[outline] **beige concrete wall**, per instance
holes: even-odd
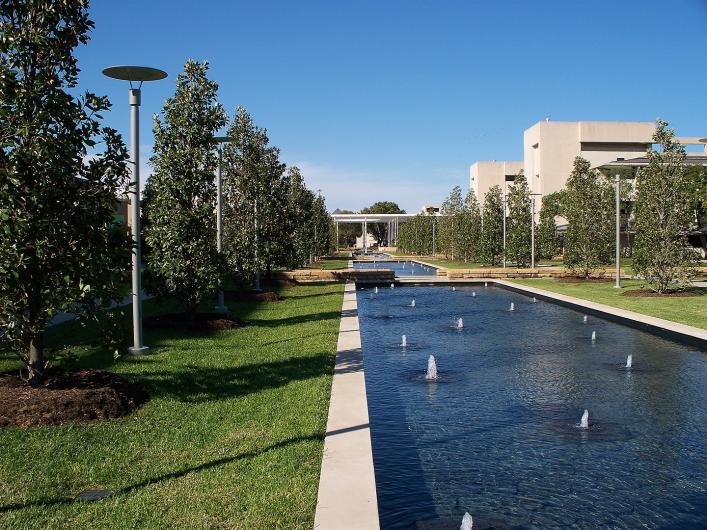
[[[575,157],[580,156],[590,161],[593,168],[620,158],[631,158],[643,155],[650,144],[656,125],[651,122],[566,122],[540,121],[524,132],[524,167],[532,192],[544,195],[563,189],[571,171]]]
[[[470,172],[469,188],[473,190],[480,203],[483,203],[485,195],[492,186],[497,185],[505,192],[506,186],[505,175],[517,175],[523,168],[523,162],[513,161],[478,161],[471,165]]]

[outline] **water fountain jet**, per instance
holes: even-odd
[[[589,428],[589,414],[587,409],[585,409],[580,421],[580,428],[584,430],[588,430]]]
[[[583,323],[585,323],[585,325],[588,321],[588,316],[586,315],[584,315],[583,319]]]
[[[407,346],[407,339],[406,335],[403,334],[402,336],[401,347],[406,348]]]
[[[473,519],[471,515],[467,512],[466,512],[463,517],[462,522],[460,529],[461,530],[473,530]]]
[[[632,361],[633,357],[632,354],[629,354],[626,362],[625,368],[630,369],[632,368]]]
[[[476,297],[476,292],[474,291],[472,291],[472,297]]]
[[[488,287],[488,282],[485,282],[484,285],[484,287]]]
[[[456,328],[460,330],[461,329],[463,329],[463,320],[460,316],[457,321]]]
[[[394,283],[391,283],[390,285],[390,289],[394,289],[395,286]]]
[[[515,306],[513,302],[511,302],[510,307],[510,311],[515,311]]]
[[[410,307],[416,307],[416,302],[414,298],[413,298],[411,302]]]
[[[379,290],[378,292],[378,288],[377,285],[374,289],[375,294],[378,294]]]
[[[437,372],[437,368],[435,358],[433,355],[430,355],[428,359],[428,364],[427,371],[425,377],[426,380],[437,380],[438,375]]]
[[[592,331],[591,340],[592,342],[596,342],[596,331]]]
[[[532,303],[537,303],[537,298],[535,297],[533,297],[532,301],[534,302]]]

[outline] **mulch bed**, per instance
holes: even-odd
[[[176,313],[163,315],[148,317],[143,320],[143,325],[148,329],[163,329],[168,328],[181,330],[198,331],[218,331],[239,329],[246,325],[240,318],[232,315],[216,313],[197,313],[190,316],[184,313]]]
[[[15,373],[0,373],[0,428],[15,426],[23,427],[43,425],[56,425],[68,422],[77,423],[85,423],[130,415],[149,399],[148,392],[140,385],[129,382],[116,375],[100,370],[88,369],[68,372],[56,370],[46,372],[44,384],[37,388],[32,388]]]
[[[224,296],[226,301],[248,301],[271,302],[281,301],[282,297],[277,293],[272,291],[256,292],[249,292],[228,290],[230,291],[225,291]]]
[[[661,293],[656,292],[649,289],[633,289],[621,293],[622,296],[635,297],[658,297],[662,298],[673,297],[689,297],[700,296],[700,294],[693,291],[672,291]]]
[[[603,283],[612,282],[616,280],[612,278],[598,277],[592,277],[586,278],[569,276],[557,278],[559,283],[571,283],[575,284],[584,283]]]

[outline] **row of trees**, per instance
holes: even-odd
[[[246,110],[239,106],[227,128],[227,136],[218,153],[214,138],[228,122],[227,114],[217,99],[218,84],[208,78],[208,63],[189,60],[178,77],[175,94],[165,102],[161,116],[155,116],[154,130],[155,144],[151,161],[154,171],[146,187],[143,208],[146,249],[145,259],[149,273],[148,289],[157,293],[169,293],[180,299],[189,313],[193,314],[202,300],[213,293],[224,276],[242,285],[249,285],[261,271],[268,275],[273,269],[298,267],[328,252],[332,244],[332,224],[323,199],[307,188],[299,168],[286,166],[279,158],[280,150],[271,145],[266,130],[256,125]],[[224,256],[218,254],[216,244],[216,188],[214,176],[218,163],[222,166]]]
[[[670,288],[685,286],[693,275],[697,256],[687,239],[689,232],[698,226],[705,213],[705,192],[707,173],[702,167],[696,170],[685,165],[685,150],[666,123],[658,119],[654,142],[658,147],[648,152],[649,165],[638,171],[635,180],[625,178],[621,181],[620,218],[624,230],[631,226],[633,269],[656,290],[662,292]],[[420,215],[400,227],[399,250],[413,254],[428,254],[432,252],[434,234],[436,251],[448,258],[496,266],[504,259],[518,267],[526,267],[531,263],[532,241],[532,196],[524,176],[518,174],[506,197],[506,238],[504,251],[503,232],[504,212],[502,190],[494,185],[486,194],[481,209],[472,191],[462,200],[461,188],[455,187],[443,203],[440,218]],[[615,220],[615,185],[592,167],[589,161],[577,156],[564,190],[544,196],[535,229],[535,250],[537,259],[551,259],[561,253],[564,265],[582,277],[588,277],[598,269],[614,262]],[[561,240],[555,221],[559,216],[567,220],[567,229]]]
[[[91,93],[75,96],[79,72],[74,48],[87,42],[92,25],[86,2],[45,2],[0,2],[0,242],[0,347],[15,352],[27,366],[29,384],[40,385],[47,364],[43,336],[50,319],[59,312],[70,312],[107,330],[116,330],[117,313],[101,310],[121,301],[130,275],[131,238],[126,228],[113,222],[117,200],[129,190],[128,151],[116,130],[101,125],[102,115],[112,107],[108,99]],[[152,290],[177,294],[192,313],[202,299],[212,294],[226,272],[245,285],[257,271],[299,265],[330,250],[333,230],[323,199],[307,189],[299,169],[281,164],[278,149],[270,145],[265,129],[255,126],[244,109],[238,109],[227,130],[233,142],[224,149],[225,258],[217,254],[215,216],[216,191],[214,175],[219,161],[213,136],[227,123],[226,113],[217,100],[217,84],[207,78],[208,64],[189,61],[177,79],[176,93],[165,102],[161,117],[155,117],[154,172],[145,190],[144,226],[147,270]]]

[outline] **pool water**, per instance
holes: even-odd
[[[457,287],[403,287],[357,292],[381,528],[459,528],[465,511],[473,514],[475,528],[707,528],[707,355],[693,348],[590,315],[585,325],[582,313],[498,288],[479,286]],[[424,381],[429,354],[435,354],[440,381]],[[576,427],[584,410],[589,409],[590,427],[588,433]],[[633,369],[624,369],[628,353],[633,355]],[[407,335],[408,349],[400,348],[402,334]],[[457,318],[463,318],[463,330],[454,327]],[[596,330],[597,342],[591,342],[591,332]]]
[[[436,268],[415,262],[394,260],[386,260],[384,261],[355,261],[353,264],[355,269],[373,269],[390,270],[394,271],[396,277],[409,276],[436,276]]]

